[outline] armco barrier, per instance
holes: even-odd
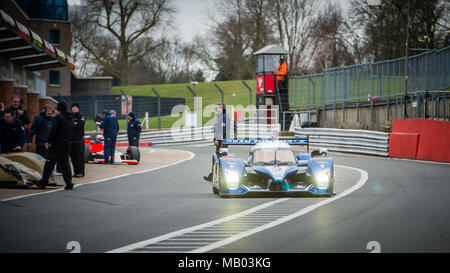
[[[394,137],[390,142],[389,157],[412,158],[413,152],[408,149],[414,149],[414,138],[402,136],[401,134],[417,134],[417,151],[414,159],[450,162],[450,122],[424,119],[394,119],[393,122],[392,134]],[[407,138],[407,141],[401,142]]]
[[[327,148],[331,151],[348,152],[383,156],[388,156],[389,144],[389,134],[382,132],[362,130],[333,129],[327,128],[305,128],[295,127],[295,133],[296,137],[309,136],[310,148]]]
[[[213,126],[204,126],[206,127],[183,128],[175,128],[168,130],[161,130],[141,133],[140,138],[140,143],[145,142],[150,142],[154,145],[165,145],[188,144],[210,142],[213,140]],[[117,141],[120,142],[127,141],[127,135],[123,134],[118,136]]]

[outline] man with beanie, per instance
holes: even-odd
[[[103,111],[104,118],[103,118],[99,127],[103,129],[104,143],[104,164],[114,164],[114,157],[116,141],[118,132],[118,128],[117,126],[118,122],[116,117],[111,116],[110,112],[106,110]]]
[[[130,112],[128,115],[127,133],[128,137],[129,146],[134,146],[138,147],[139,145],[139,139],[141,131],[141,125],[140,121],[136,118],[134,113]]]
[[[45,145],[50,134],[51,129],[53,121],[52,120],[52,115],[54,110],[50,103],[44,106],[42,112],[34,119],[27,142],[32,143],[33,141],[33,136],[36,136],[35,142],[36,144],[36,153],[47,159],[48,154],[48,150]]]
[[[60,165],[64,180],[66,184],[65,190],[73,190],[72,178],[72,174],[69,162],[70,142],[72,131],[72,117],[67,111],[67,106],[63,101],[57,104],[56,115],[54,118],[52,127],[47,141],[45,145],[48,149],[48,157],[45,163],[42,180],[36,183],[39,188],[43,189],[48,185],[48,181],[56,163]]]
[[[70,157],[72,161],[74,177],[79,178],[84,177],[85,173],[84,156],[85,145],[84,142],[84,136],[85,132],[84,128],[85,124],[85,120],[84,116],[80,114],[80,107],[78,103],[74,103],[71,105],[72,115],[72,132],[70,148]]]

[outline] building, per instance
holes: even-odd
[[[112,77],[79,78],[74,72],[74,61],[69,57],[72,44],[71,25],[69,18],[69,8],[66,0],[0,0],[0,6],[1,13],[0,18],[0,100],[9,108],[11,95],[20,95],[24,101],[24,107],[30,114],[30,118],[34,118],[46,103],[57,104],[51,96],[94,95],[111,95]]]
[[[71,27],[68,15],[68,5],[66,0],[2,0],[0,4],[0,8],[14,19],[37,34],[43,39],[47,41],[54,47],[69,55],[72,41],[71,32]],[[61,67],[55,67],[40,71],[42,77],[46,83],[46,95],[50,96],[61,95],[71,95],[71,69],[66,66]]]

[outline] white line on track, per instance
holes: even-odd
[[[268,202],[242,212],[213,221],[176,231],[160,236],[109,251],[108,253],[115,253],[132,252],[139,248],[147,249],[151,244],[155,244],[159,242],[181,236],[189,237],[194,236],[199,237],[203,236],[208,237],[228,237],[226,238],[220,239],[216,242],[188,251],[191,253],[204,253],[231,243],[257,233],[284,223],[308,213],[316,209],[346,196],[362,187],[368,181],[368,174],[365,170],[341,165],[334,165],[336,166],[354,170],[360,173],[361,177],[355,185],[339,194],[304,208],[287,216],[282,215],[277,219],[272,219],[273,221],[268,223],[236,234],[231,236],[222,233],[214,235],[211,234],[207,235],[193,235],[192,232],[197,232],[203,229],[207,229],[218,224],[225,223],[238,218],[252,214],[259,211],[291,199],[292,198],[283,198]]]
[[[194,158],[195,154],[189,151],[183,151],[189,153],[189,158],[185,159],[166,165],[142,171],[130,173],[123,174],[118,176],[111,177],[90,182],[79,184],[74,185],[74,188],[86,185],[99,183],[114,179],[125,177],[130,175],[141,174],[173,166],[190,160]],[[19,196],[6,199],[0,200],[0,202],[6,202],[10,201],[24,198],[29,197],[41,195],[52,193],[65,190],[63,189],[65,188],[61,188],[55,190],[42,192],[38,193]]]

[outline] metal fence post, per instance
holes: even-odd
[[[224,101],[224,93],[223,92],[217,84],[215,84],[213,85],[217,88],[221,95],[221,102],[223,105]]]
[[[157,97],[157,103],[158,119],[158,129],[161,129],[161,105],[160,105],[161,103],[159,94],[158,94],[154,88],[152,88],[152,90],[155,94]]]
[[[247,89],[249,90],[250,96],[250,105],[252,105],[252,89],[247,85],[245,81],[242,81],[242,82]]]

